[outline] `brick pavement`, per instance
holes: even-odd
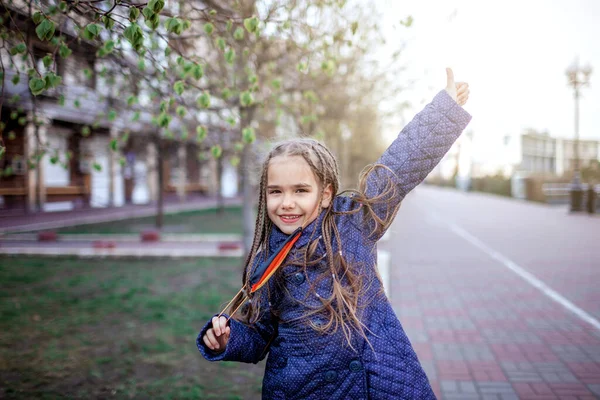
[[[600,330],[557,303],[501,263],[499,254],[535,276],[566,299],[597,319],[599,314],[600,248],[596,242],[600,232],[600,218],[568,214],[564,208],[554,208],[477,194],[467,194],[446,190],[420,187],[406,199],[391,230],[389,241],[379,247],[391,252],[390,289],[392,303],[440,399],[600,399]],[[459,227],[488,245],[488,253],[460,236],[454,228]]]

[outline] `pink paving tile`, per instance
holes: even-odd
[[[498,364],[494,362],[480,361],[470,361],[468,365],[472,375],[476,381],[496,381],[494,382],[503,381],[507,381],[507,378]]]
[[[432,308],[428,308],[423,310],[423,314],[426,316],[436,316],[451,317],[455,317],[468,316],[467,310],[461,309],[454,309]]]
[[[588,384],[600,384],[600,364],[591,362],[568,362],[566,364],[573,374],[582,382]]]
[[[511,383],[520,398],[536,398],[533,396],[544,396],[547,398],[557,398],[548,384],[544,383],[529,383],[523,382],[521,383]]]
[[[418,317],[414,317],[406,316],[401,318],[401,322],[403,327],[408,330],[424,330],[424,325],[422,319]]]
[[[586,386],[580,383],[551,383],[549,385],[554,393],[559,396],[593,396],[593,395]]]
[[[440,399],[442,398],[442,394],[440,385],[439,381],[435,380],[430,380],[430,384],[434,393],[436,397],[436,398]]]
[[[465,362],[460,361],[438,360],[436,364],[438,375],[438,380],[447,380],[468,381],[472,381],[473,379]]]
[[[501,361],[518,361],[543,362],[558,361],[558,358],[547,345],[535,344],[491,344],[490,346],[497,358]]]
[[[433,352],[431,348],[431,345],[427,343],[413,343],[413,348],[415,351],[420,361],[426,361],[433,360]]]

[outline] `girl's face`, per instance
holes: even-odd
[[[323,192],[323,199],[319,205],[320,184],[317,180],[308,163],[300,156],[276,156],[270,160],[267,173],[267,191],[266,196],[268,217],[284,233],[291,234],[299,227],[306,226],[316,219],[322,207],[326,208],[330,205],[332,194],[331,185],[327,186]]]

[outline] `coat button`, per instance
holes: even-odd
[[[337,372],[335,371],[327,371],[325,374],[325,380],[328,382],[334,382],[337,378]]]
[[[350,371],[355,372],[357,372],[361,370],[362,369],[362,365],[360,361],[358,360],[354,360],[350,362],[349,367]]]
[[[305,279],[305,275],[303,273],[299,272],[295,274],[294,277],[295,282],[299,285],[303,283]]]

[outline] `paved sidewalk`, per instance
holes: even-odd
[[[478,194],[467,194],[449,190],[420,187],[405,200],[390,233],[390,240],[379,247],[390,252],[390,299],[440,399],[503,399],[600,399],[600,273],[600,219],[583,215],[570,215],[563,209]]]
[[[0,234],[10,232],[22,232],[36,230],[54,229],[68,226],[104,222],[137,217],[151,216],[156,214],[156,204],[148,205],[126,205],[121,207],[99,208],[87,208],[68,211],[25,214],[19,211],[13,215],[0,217]],[[216,207],[216,197],[197,197],[190,197],[185,203],[174,199],[165,200],[164,213],[192,210],[197,210]],[[241,205],[241,198],[225,199],[225,205]]]

